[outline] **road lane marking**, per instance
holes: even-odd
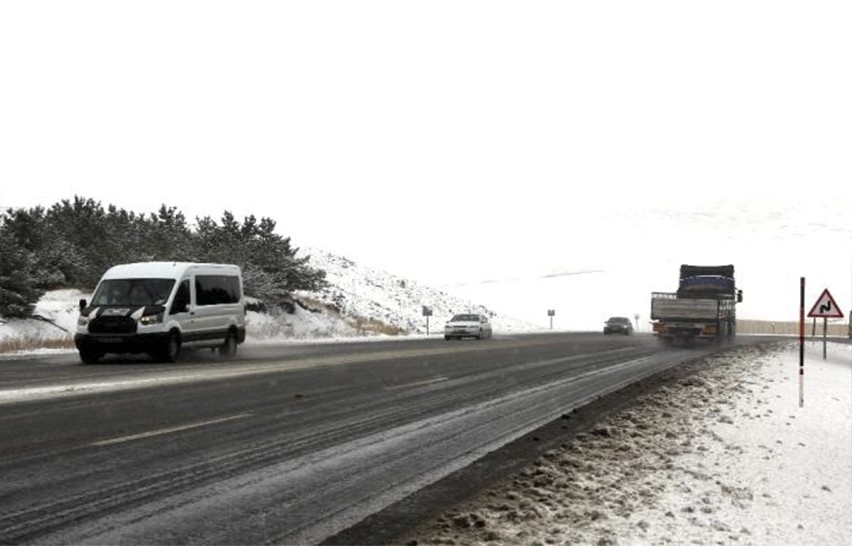
[[[161,429],[142,433],[105,440],[92,443],[89,445],[98,447],[112,445],[151,437],[173,433],[231,421],[246,418],[253,415],[250,413],[221,418]]]
[[[417,387],[428,385],[445,381],[446,381],[450,378],[441,376],[434,378],[405,384],[386,387],[385,386],[385,390],[396,390]]]

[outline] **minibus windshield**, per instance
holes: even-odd
[[[175,279],[163,279],[145,278],[143,279],[118,279],[106,280],[101,283],[92,299],[92,306],[130,306],[165,305],[175,283]]]

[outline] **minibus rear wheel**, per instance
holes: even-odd
[[[219,353],[222,358],[232,358],[236,355],[237,347],[237,337],[234,331],[231,330],[227,332],[225,341],[219,348]]]

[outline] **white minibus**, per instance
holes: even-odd
[[[208,347],[216,348],[223,357],[234,357],[238,344],[245,342],[246,328],[243,286],[240,269],[237,265],[181,262],[141,262],[114,266],[103,275],[93,294],[91,302],[81,300],[75,343],[83,363],[96,363],[107,353],[148,353],[157,361],[176,362],[183,348]]]

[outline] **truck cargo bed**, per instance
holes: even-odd
[[[677,320],[683,321],[700,320],[716,320],[722,317],[726,312],[723,308],[728,306],[720,306],[720,300],[711,299],[678,298],[673,293],[654,293],[652,297],[651,320],[664,320],[668,321]]]

